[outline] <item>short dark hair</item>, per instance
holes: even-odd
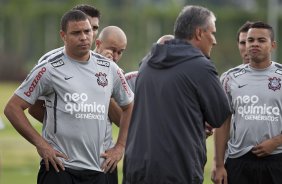
[[[271,26],[268,24],[261,21],[256,21],[258,22],[252,22],[254,23],[250,26],[250,30],[252,28],[262,29],[266,29],[269,30],[271,39],[271,41],[274,41],[274,32],[272,26]]]
[[[86,14],[79,10],[71,10],[67,12],[62,16],[61,21],[61,30],[65,32],[67,31],[67,24],[71,21],[81,21],[88,20],[88,18]]]
[[[253,22],[249,21],[247,21],[238,29],[237,34],[237,42],[239,42],[239,39],[240,33],[247,33],[249,29]]]
[[[206,8],[199,6],[185,6],[179,14],[176,20],[174,27],[174,34],[175,38],[182,39],[192,39],[195,33],[197,27],[201,27],[205,29],[207,29],[209,24],[211,20],[213,21],[217,20],[216,19],[213,13],[214,12],[212,12]]]
[[[72,8],[72,10],[79,10],[83,12],[87,15],[91,17],[98,17],[96,18],[100,19],[101,15],[100,11],[96,8],[93,6],[88,5],[84,4],[79,4]]]

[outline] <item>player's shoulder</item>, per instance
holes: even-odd
[[[97,63],[97,65],[104,67],[110,68],[111,67],[117,64],[104,56],[93,51],[90,51],[91,55],[93,61]]]
[[[39,76],[40,74],[40,78],[43,74],[49,74],[53,73],[54,69],[65,65],[65,63],[62,58],[63,54],[64,56],[63,52],[56,52],[56,54],[50,56],[41,61],[40,63],[36,64],[29,74],[26,79],[28,79],[30,75],[31,74],[35,72]]]
[[[249,67],[249,65],[247,64],[242,64],[240,65],[235,67],[228,70],[222,74],[221,78],[228,76],[235,77],[235,78],[242,75],[246,74]]]
[[[275,68],[275,69],[280,70],[282,70],[282,64],[272,61],[273,65]]]
[[[40,67],[44,67],[49,69],[54,68],[58,68],[65,65],[67,63],[64,60],[64,54],[63,50],[57,50],[59,51],[55,52],[47,57],[46,58],[36,65],[36,68]]]
[[[48,58],[45,62],[47,62],[50,67],[54,68],[58,68],[65,65],[67,63],[64,60],[64,52],[62,51],[58,52],[57,52],[49,57]]]
[[[272,61],[272,68],[271,72],[274,72],[275,74],[282,75],[282,64]]]
[[[46,53],[42,56],[40,58],[38,61],[38,64],[45,61],[46,60],[53,55],[61,52],[64,50],[64,47],[60,47],[55,49],[54,49]]]

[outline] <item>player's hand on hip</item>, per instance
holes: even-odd
[[[105,151],[105,153],[103,153],[102,152],[101,157],[105,159],[101,167],[104,172],[107,173],[108,171],[113,172],[114,170],[117,166],[118,162],[122,159],[124,151],[124,147],[118,144],[117,144],[112,148],[110,149]]]
[[[41,157],[44,161],[45,165],[47,171],[49,171],[49,164],[50,162],[56,171],[57,172],[59,172],[59,167],[61,170],[65,170],[64,166],[62,162],[58,157],[59,157],[63,158],[67,160],[68,159],[66,155],[54,149],[50,144],[45,141],[40,144],[41,145],[36,146],[38,152]]]

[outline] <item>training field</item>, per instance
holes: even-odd
[[[4,116],[3,112],[4,106],[7,102],[9,98],[17,87],[19,83],[6,83],[0,82],[0,116],[5,124],[5,128],[0,131],[0,184],[35,184],[40,160],[36,150],[34,146],[33,146],[18,134]],[[211,137],[207,139],[207,143],[208,161],[205,168],[205,179],[204,184],[211,184],[210,176],[211,162],[212,157],[213,153],[212,147],[213,147]],[[36,128],[39,132],[41,129],[41,124],[29,116],[29,118],[32,123]],[[121,172],[122,162],[120,162],[118,167],[119,173],[119,177],[120,183],[122,177]],[[118,129],[114,125],[114,136],[117,137],[117,133]]]

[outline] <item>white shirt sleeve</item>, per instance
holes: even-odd
[[[18,88],[15,92],[15,94],[31,104],[34,104],[36,100],[37,100],[39,96],[43,96],[47,94],[52,92],[52,86],[50,74],[50,70],[53,68],[48,67],[46,62],[46,64],[42,65],[38,65],[33,68],[33,69],[24,81]]]
[[[113,94],[112,96],[120,106],[124,106],[127,105],[132,102],[134,98],[134,94],[130,88],[127,83],[124,75],[121,69],[115,65],[114,64],[113,71],[114,82],[113,87]]]

